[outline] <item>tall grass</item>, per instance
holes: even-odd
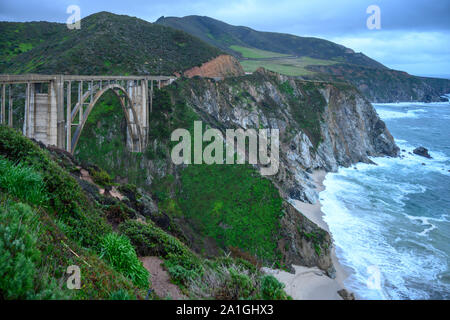
[[[47,202],[48,198],[43,180],[40,174],[35,171],[33,167],[26,166],[20,163],[16,165],[10,161],[5,159],[0,156],[0,188],[8,193],[12,196],[17,198],[26,203],[37,205],[42,205]]]
[[[108,261],[113,267],[117,271],[121,273],[133,281],[134,284],[142,288],[147,288],[149,285],[149,273],[143,266],[139,260],[134,249],[129,240],[126,236],[120,236],[114,233],[110,233],[103,237],[101,244],[101,253],[100,257]]]

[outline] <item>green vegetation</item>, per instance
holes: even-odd
[[[33,49],[41,43],[43,39],[47,39],[56,36],[57,32],[61,29],[59,24],[54,23],[42,22],[26,23],[0,22],[0,70],[2,70],[14,59],[18,56]]]
[[[255,266],[244,260],[231,258],[203,259],[194,254],[190,249],[177,239],[159,229],[150,220],[145,223],[134,221],[128,221],[120,226],[120,230],[130,238],[140,255],[147,256],[157,256],[162,258],[173,282],[180,286],[183,290],[194,298],[237,299],[289,299],[283,290],[283,286],[274,278],[268,281],[266,276],[262,275]]]
[[[42,255],[38,248],[38,242],[41,232],[40,223],[36,213],[30,206],[22,203],[16,203],[9,200],[1,202],[0,208],[0,299],[58,299],[65,298],[66,294],[57,285],[55,279],[49,279],[49,274],[44,269],[39,267],[41,263]]]
[[[114,233],[106,234],[101,241],[101,251],[100,258],[105,258],[113,267],[116,270],[132,280],[134,284],[144,289],[148,287],[149,272],[145,269],[139,260],[133,247],[127,237],[118,235]]]
[[[262,67],[268,70],[282,74],[290,76],[300,76],[313,75],[315,72],[305,68],[312,65],[322,65],[326,66],[335,64],[336,62],[328,60],[315,59],[308,57],[302,57],[300,58],[290,58],[288,59],[284,58],[265,60],[244,60],[240,62],[246,72],[253,72]]]
[[[142,256],[156,256],[161,257],[165,260],[165,264],[174,280],[177,284],[187,284],[188,280],[196,278],[202,275],[203,269],[200,259],[190,251],[190,249],[177,239],[161,230],[161,229],[155,226],[153,222],[149,221],[145,224],[135,221],[130,220],[122,224],[120,227],[121,232],[126,235],[137,249],[138,253]]]
[[[289,56],[290,55],[263,50],[252,48],[245,47],[234,45],[233,45],[229,47],[231,49],[240,53],[241,53],[242,57],[247,58],[253,59],[268,58],[277,58]]]
[[[270,275],[268,275],[263,277],[261,287],[262,294],[262,298],[265,300],[285,300],[286,298],[286,294],[283,289],[284,289],[284,285],[279,282],[276,278]]]
[[[198,232],[206,236],[214,238],[223,248],[232,247],[237,247],[256,256],[266,263],[278,261],[280,257],[276,247],[279,235],[279,220],[283,214],[281,207],[282,200],[277,190],[269,180],[262,178],[253,167],[241,165],[192,165],[183,170],[181,174],[181,189],[179,195],[180,206],[186,217],[190,219]]]
[[[270,282],[267,281],[267,276],[260,273],[255,267],[244,260],[225,257],[205,261],[205,271],[202,277],[191,281],[189,285],[190,290],[198,296],[211,296],[217,299],[232,300],[253,300],[257,299],[272,300],[286,300],[291,298],[283,291],[284,285],[280,283],[273,276]]]
[[[0,299],[107,299],[118,300],[142,298],[149,285],[148,273],[136,255],[161,257],[173,282],[179,285],[185,294],[193,298],[244,299],[287,299],[288,297],[269,290],[264,276],[250,263],[241,259],[221,258],[210,260],[201,258],[191,251],[183,242],[159,228],[150,220],[143,222],[129,219],[135,212],[130,206],[134,206],[147,198],[133,185],[118,186],[129,198],[124,202],[101,196],[93,189],[81,189],[77,182],[65,170],[73,170],[75,165],[62,153],[42,149],[13,129],[0,125],[0,162],[1,166],[0,203]],[[82,286],[80,290],[70,290],[66,288],[66,267],[76,265],[81,268]],[[114,233],[108,221],[116,221],[118,233]],[[283,288],[278,282],[274,287]],[[63,212],[61,203],[66,204]],[[97,200],[91,200],[93,195]],[[121,219],[109,220],[116,217]],[[149,298],[158,298],[153,295]]]
[[[91,175],[94,182],[99,185],[105,187],[103,186],[108,186],[112,184],[112,180],[108,173],[104,170],[101,168],[100,168],[97,170],[94,169],[90,170],[90,175]]]
[[[325,242],[324,243],[325,236],[326,236],[324,231],[322,230],[315,232],[307,233],[301,232],[299,229],[299,232],[303,234],[304,238],[313,243],[313,246],[317,255],[320,256],[322,253],[322,249],[329,249],[326,247],[322,248],[322,247]]]
[[[3,281],[0,286],[0,297],[7,299],[16,298],[31,299],[52,298],[98,299],[107,298],[111,292],[122,289],[132,296],[140,293],[140,289],[135,286],[123,274],[112,269],[106,262],[99,258],[100,250],[100,240],[112,230],[101,210],[88,199],[74,178],[55,162],[47,151],[41,149],[33,142],[25,138],[18,132],[2,125],[0,129],[0,160],[1,164],[0,203],[0,243],[0,262]],[[65,287],[66,267],[77,264],[81,269],[82,279],[82,290],[69,290]]]
[[[295,97],[289,94],[289,97],[291,112],[295,120],[303,131],[307,134],[316,149],[322,140],[321,125],[323,113],[327,104],[324,97],[322,95],[318,90],[320,85],[312,82],[300,82],[298,86],[303,94],[299,97]],[[280,90],[289,90],[286,83],[281,84]]]
[[[126,290],[120,289],[119,290],[114,292],[110,294],[109,300],[115,300],[113,301],[123,300],[127,301],[130,300],[134,300],[137,298],[134,296],[129,294]]]
[[[16,165],[0,156],[0,189],[8,190],[11,195],[27,203],[30,203],[36,205],[42,205],[47,203],[48,199],[44,189],[45,187],[43,180],[40,174],[36,172],[33,168],[20,164]]]

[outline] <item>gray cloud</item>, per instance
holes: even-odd
[[[450,1],[446,0],[425,1],[421,0],[342,0],[338,1],[318,0],[241,0],[223,0],[217,1],[195,0],[130,0],[126,1],[98,0],[17,0],[0,2],[0,21],[48,21],[65,22],[68,16],[65,9],[72,4],[80,5],[82,17],[101,11],[106,11],[134,16],[150,21],[154,21],[161,16],[206,15],[234,25],[245,25],[257,30],[289,33],[304,36],[315,36],[325,38],[343,44],[368,55],[393,68],[402,68],[411,73],[427,74],[440,72],[450,74],[450,63],[448,59],[450,50],[448,42],[450,38]],[[367,17],[366,8],[374,3],[381,8],[381,30],[369,31],[366,26]]]

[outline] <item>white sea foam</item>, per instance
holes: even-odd
[[[418,118],[420,113],[424,113],[427,111],[421,109],[415,110],[406,110],[406,112],[385,110],[379,109],[378,108],[377,112],[381,119],[388,119],[409,118]]]
[[[447,107],[445,106],[450,106],[450,102],[399,102],[397,103],[373,103],[372,105],[376,107],[382,106],[389,107],[402,107],[400,108],[409,107],[425,107],[440,106]]]

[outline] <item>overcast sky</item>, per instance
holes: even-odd
[[[344,45],[369,56],[392,68],[419,75],[450,75],[450,0],[281,0],[120,0],[0,0],[0,21],[48,21],[65,22],[69,16],[66,12],[68,5],[79,5],[82,17],[101,11],[106,11],[134,16],[153,22],[161,16],[170,16],[203,15],[212,17],[234,25],[248,26],[256,30],[289,33],[302,36],[314,36],[324,38]],[[371,5],[379,5],[381,12],[381,30],[368,30],[366,23],[369,16],[365,10]]]

